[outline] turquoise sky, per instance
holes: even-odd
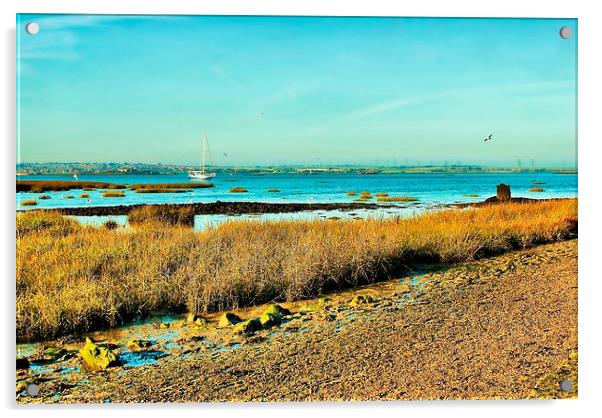
[[[526,19],[349,18],[41,15],[19,15],[17,21],[19,162],[73,161],[199,163],[202,133],[208,134],[214,159],[217,165],[262,164],[363,164],[474,163],[489,165],[515,165],[519,158],[526,165],[532,158],[537,166],[576,166],[576,19]],[[32,20],[40,24],[40,33],[28,36],[23,27]],[[566,41],[558,35],[561,26],[571,27],[574,36]],[[495,140],[484,143],[483,138],[492,132]]]

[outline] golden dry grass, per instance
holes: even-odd
[[[37,204],[37,200],[32,198],[30,199],[26,199],[21,201],[20,204],[22,206],[36,206]]]
[[[545,190],[542,188],[538,187],[534,187],[529,189],[529,192],[542,192]]]
[[[125,192],[123,191],[103,191],[102,194],[103,197],[110,198],[120,198],[125,196]]]
[[[418,199],[414,197],[408,196],[381,196],[377,198],[378,203],[379,202],[408,202],[417,201]]]
[[[152,223],[153,224],[157,223],[157,225],[153,225],[153,228],[157,227],[160,228],[166,225],[177,225],[192,226],[194,223],[194,208],[186,206],[179,207],[162,205],[146,205],[132,209],[128,215],[128,221],[133,225]]]
[[[276,300],[295,300],[317,295],[328,289],[350,287],[387,278],[399,273],[407,266],[420,262],[460,262],[531,245],[565,239],[577,225],[577,200],[559,200],[530,203],[513,203],[461,210],[454,209],[405,219],[381,220],[358,220],[351,222],[295,221],[277,222],[233,221],[199,233],[190,228],[163,226],[116,231],[100,228],[79,226],[55,214],[35,212],[17,215],[17,334],[41,338],[80,332],[103,326],[114,326],[133,318],[156,310],[201,312],[234,308]]]
[[[102,182],[82,181],[65,181],[43,180],[17,180],[16,185],[16,192],[34,192],[57,191],[65,191],[75,189],[93,190],[98,188],[107,189],[122,189],[126,186],[119,184]]]
[[[350,191],[351,192],[347,192],[346,195],[349,196],[356,196],[357,194],[356,192]]]
[[[237,186],[232,188],[228,191],[231,193],[245,193],[249,191],[243,187],[239,186]]]
[[[215,187],[213,183],[204,182],[199,183],[167,183],[145,184],[133,184],[129,186],[129,189],[134,190],[138,192],[144,192],[141,190],[157,190],[180,189],[207,188]]]

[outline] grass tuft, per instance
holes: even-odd
[[[232,188],[228,191],[231,193],[245,193],[249,191],[243,187],[239,186],[237,186]]]
[[[417,201],[418,199],[414,197],[408,196],[385,196],[383,197],[378,197],[377,200],[379,202],[408,202]]]
[[[125,197],[125,192],[123,191],[103,191],[102,194],[103,197],[110,198],[120,198]]]
[[[22,206],[36,206],[37,204],[37,200],[32,198],[30,199],[26,199],[21,201],[20,204]]]

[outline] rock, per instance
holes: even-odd
[[[220,318],[218,325],[219,328],[223,328],[241,323],[242,319],[237,315],[233,313],[229,312],[223,314]]]
[[[287,309],[277,304],[272,304],[267,307],[264,311],[264,313],[274,314],[278,314],[283,316],[285,315],[289,315],[291,314],[290,310]]]
[[[86,338],[86,344],[78,351],[85,367],[92,371],[103,370],[107,369],[107,368],[119,365],[120,363],[115,353],[108,348],[94,343],[90,338]]]
[[[233,329],[233,334],[237,335],[240,334],[250,335],[257,331],[262,330],[262,324],[258,318],[253,318],[236,324]]]
[[[20,381],[16,383],[16,393],[18,393],[26,390],[27,388],[28,383],[24,381]]]
[[[16,370],[19,370],[28,369],[30,364],[28,359],[25,357],[19,357],[21,358],[16,358]]]
[[[153,345],[153,342],[151,341],[139,339],[133,339],[127,342],[127,348],[139,350],[137,349],[142,349],[150,347]]]
[[[207,321],[207,320],[200,315],[199,315],[191,313],[187,316],[186,322],[189,323],[193,323],[197,325],[206,325]]]
[[[350,306],[356,306],[364,304],[366,304],[374,302],[374,298],[370,295],[358,295],[354,296],[350,303]]]
[[[260,322],[263,327],[267,327],[276,326],[280,325],[283,319],[285,314],[282,312],[287,312],[287,316],[291,312],[283,308],[278,305],[270,305],[261,315],[259,319]]]
[[[498,201],[507,201],[511,200],[511,193],[510,186],[505,184],[501,184],[497,185],[497,191],[496,196]]]

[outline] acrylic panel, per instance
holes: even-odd
[[[17,15],[16,318],[16,401],[22,403],[530,399],[577,398],[577,20],[561,19],[244,16],[48,15]]]

